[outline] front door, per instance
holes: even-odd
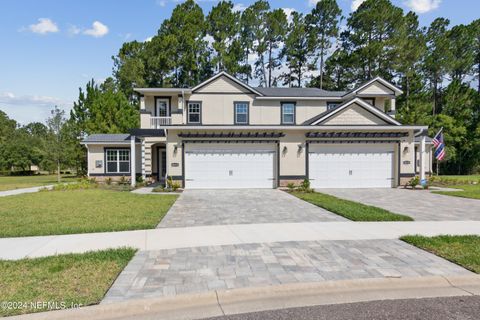
[[[170,110],[169,99],[165,98],[157,98],[156,101],[156,116],[159,117],[169,117],[170,115]]]
[[[166,172],[166,150],[162,148],[161,150],[159,147],[158,152],[158,180],[161,181],[165,178]]]

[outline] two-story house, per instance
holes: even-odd
[[[124,134],[101,134],[88,136],[83,142],[88,150],[88,175],[97,179],[127,177],[134,183],[136,177],[141,176],[146,180],[163,181],[168,176],[186,188],[273,188],[309,179],[313,188],[373,188],[394,187],[406,182],[418,173],[422,177],[431,170],[431,144],[426,141],[426,126],[401,125],[395,118],[395,101],[401,90],[383,79],[377,77],[350,91],[329,91],[313,88],[262,88],[252,87],[224,72],[222,72],[192,88],[135,88],[140,97],[141,126]]]

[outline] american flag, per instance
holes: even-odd
[[[445,149],[444,139],[443,134],[441,129],[435,136],[432,140],[433,143],[436,149],[434,154],[436,159],[440,161],[443,160],[446,154]]]

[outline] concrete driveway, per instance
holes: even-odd
[[[337,197],[359,202],[383,208],[395,213],[404,214],[409,216],[418,221],[439,221],[462,220],[480,220],[480,200],[471,199],[435,194],[427,190],[393,189],[319,189],[318,192],[326,193]]]
[[[158,227],[162,228],[171,227],[184,227],[214,225],[274,223],[299,222],[338,221],[348,221],[343,218],[328,211],[299,199],[283,191],[272,189],[235,189],[233,190],[185,190],[169,211]]]

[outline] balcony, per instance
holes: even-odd
[[[150,128],[153,129],[158,129],[162,127],[167,126],[172,124],[172,118],[170,117],[150,117]]]

